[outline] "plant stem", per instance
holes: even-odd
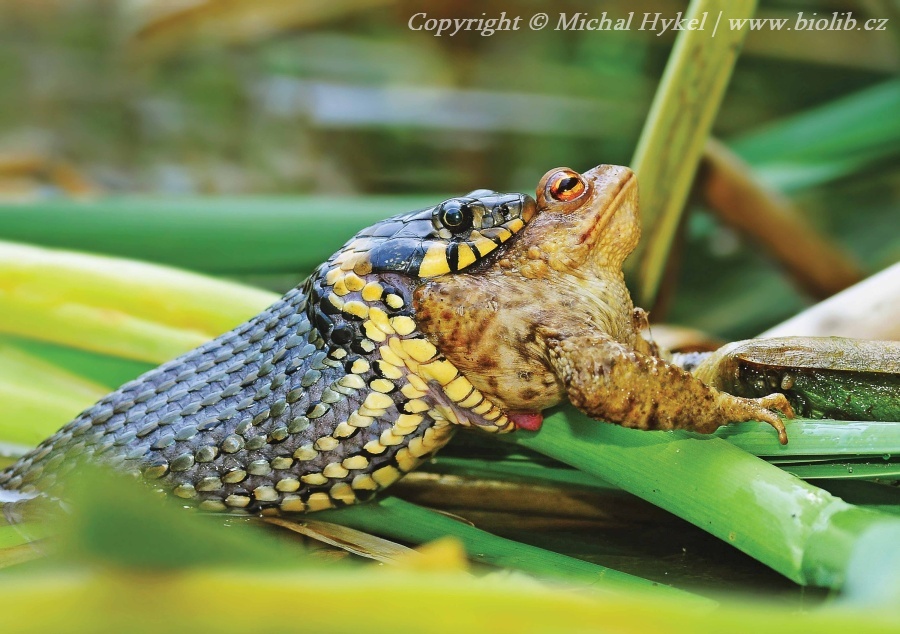
[[[80,250],[158,262],[204,272],[221,274],[286,273],[303,276],[327,258],[358,230],[395,214],[436,204],[443,198],[437,193],[432,196],[378,196],[358,197],[306,196],[160,198],[135,196],[100,198],[92,201],[48,200],[26,204],[0,204],[0,239],[60,248],[76,248]]]
[[[593,421],[570,409],[564,409],[547,418],[540,433],[519,432],[503,437],[506,441],[538,451],[597,476],[678,515],[731,544],[798,583],[838,588],[845,582],[848,563],[855,548],[864,543],[866,533],[879,526],[900,533],[900,519],[853,506],[717,438],[699,438],[680,433],[632,430]]]
[[[615,592],[631,590],[655,590],[669,595],[700,600],[695,595],[581,560],[493,535],[447,516],[392,497],[388,497],[365,505],[318,513],[317,518],[406,542],[423,543],[451,535],[462,541],[467,553],[476,560],[497,566],[520,570],[543,577],[553,577],[589,583],[595,588]]]
[[[128,358],[159,363],[168,360],[209,340],[257,313],[278,297],[268,292],[166,267],[127,260],[0,242],[0,332],[49,341]]]
[[[706,30],[683,30],[678,35],[631,163],[640,184],[642,226],[647,229],[647,237],[627,263],[631,269],[638,265],[637,303],[650,309],[654,305],[676,231],[707,139],[729,80],[745,34],[743,29],[729,29],[728,18],[752,17],[756,6],[755,0],[692,0],[684,20],[701,19],[706,14]]]

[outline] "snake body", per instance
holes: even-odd
[[[473,425],[492,432],[508,430],[513,426],[497,406],[475,389],[418,329],[413,293],[422,280],[476,267],[521,230],[535,210],[530,196],[479,190],[428,209],[395,216],[361,231],[304,282],[254,318],[204,345],[129,382],[97,403],[0,474],[0,489],[26,496],[55,493],[67,473],[81,461],[100,462],[142,477],[154,485],[209,511],[264,512],[301,512],[336,507],[366,499],[413,469],[447,442],[458,425]]]

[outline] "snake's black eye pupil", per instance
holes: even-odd
[[[457,208],[445,210],[443,220],[444,224],[449,227],[457,227],[463,224],[464,220],[463,212]]]
[[[456,233],[466,229],[471,228],[474,215],[474,210],[468,203],[457,200],[450,200],[443,204],[439,211],[438,217],[441,224],[446,228]]]

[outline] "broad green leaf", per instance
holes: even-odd
[[[900,80],[892,80],[874,86],[823,105],[766,125],[762,128],[741,136],[730,143],[731,147],[756,169],[761,179],[771,186],[784,190],[793,190],[823,183],[835,178],[846,175],[877,159],[897,154],[900,149],[900,119],[896,115],[900,106]]]

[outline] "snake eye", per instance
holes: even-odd
[[[584,181],[579,174],[570,170],[562,170],[553,175],[548,181],[548,191],[550,196],[555,200],[563,202],[567,202],[572,201],[582,196],[586,190],[586,186]]]
[[[438,210],[438,218],[442,225],[454,233],[462,231],[471,228],[473,223],[473,210],[470,205],[454,198],[443,203]]]

